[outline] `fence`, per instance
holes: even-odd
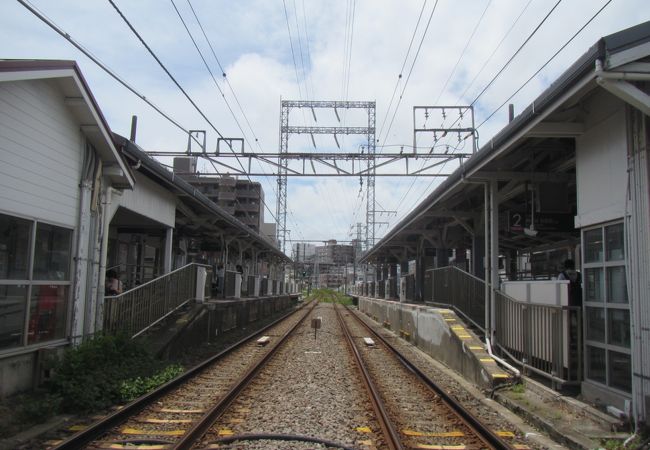
[[[498,290],[495,293],[495,342],[497,349],[526,369],[536,373],[560,384],[579,381],[582,376],[582,325],[581,308],[556,305],[545,305],[523,302],[510,297]],[[425,292],[425,300],[451,307],[484,332],[485,316],[485,281],[452,266],[426,271],[430,278],[431,291]]]
[[[426,273],[430,278],[431,291],[424,291],[424,300],[434,303],[453,306],[455,310],[484,332],[485,316],[485,285],[484,281],[453,266],[427,270]],[[425,283],[425,288],[429,283]]]
[[[133,336],[161,320],[183,304],[197,296],[197,273],[200,266],[207,270],[204,291],[209,296],[211,284],[211,275],[210,267],[192,263],[132,289],[119,295],[104,297],[104,323],[103,328],[106,333],[112,334],[123,332]]]
[[[581,307],[531,304],[515,300],[497,290],[495,305],[495,340],[499,349],[526,368],[559,383],[580,381],[582,372],[582,338]]]

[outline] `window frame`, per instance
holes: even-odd
[[[611,368],[610,359],[610,351],[616,352],[627,355],[632,358],[631,348],[609,343],[611,338],[610,319],[610,310],[626,310],[629,316],[630,307],[629,300],[625,303],[610,301],[609,296],[608,268],[615,267],[623,267],[624,274],[627,274],[627,266],[625,252],[625,235],[626,231],[623,219],[620,219],[583,228],[581,232],[581,244],[583,295],[583,312],[586,320],[586,308],[602,309],[604,313],[604,343],[588,339],[588,324],[585,320],[583,329],[585,380],[603,386],[608,389],[628,395],[632,393],[613,386],[610,377]],[[606,231],[609,226],[623,225],[623,258],[616,260],[607,260],[608,253]],[[589,378],[587,368],[589,363],[588,358],[588,347],[601,349],[605,351],[605,383],[595,379]],[[603,278],[602,287],[602,301],[587,301],[586,274],[588,269],[601,269]],[[594,262],[585,262],[586,245],[585,234],[600,229],[602,246],[602,260]]]
[[[0,279],[0,286],[9,286],[22,285],[27,286],[24,301],[24,312],[21,341],[18,345],[4,348],[0,348],[0,356],[6,356],[28,352],[43,346],[55,346],[69,341],[71,322],[71,317],[74,277],[75,277],[74,268],[77,229],[68,225],[13,213],[0,209],[0,214],[12,218],[17,218],[31,222],[31,227],[29,235],[28,252],[27,279]],[[29,339],[29,329],[33,286],[45,286],[68,286],[64,315],[65,319],[64,333],[63,337],[30,344]],[[59,228],[69,231],[70,235],[68,266],[68,278],[64,280],[43,280],[34,278],[34,265],[36,246],[36,238],[39,224],[42,224]]]

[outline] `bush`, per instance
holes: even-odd
[[[57,414],[61,407],[62,399],[59,395],[55,394],[39,389],[32,393],[19,396],[17,402],[19,405],[15,412],[18,423],[34,424],[43,423],[51,417]]]
[[[55,367],[54,375],[48,386],[51,393],[61,396],[63,410],[69,412],[87,412],[107,407],[121,400],[120,388],[123,381],[138,377],[147,377],[154,373],[161,367],[161,363],[154,358],[142,345],[124,336],[99,336],[66,351],[62,359]]]
[[[121,400],[126,402],[131,401],[171,380],[184,372],[183,367],[177,364],[169,366],[163,370],[152,376],[144,378],[138,377],[128,380],[122,382],[120,386],[120,392]]]

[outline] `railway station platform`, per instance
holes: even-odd
[[[512,381],[512,375],[499,366],[493,357],[489,355],[479,337],[450,309],[403,303],[395,301],[364,297],[358,297],[359,310],[363,313],[407,340],[430,356],[458,372],[467,380],[484,389],[492,389],[501,384]]]
[[[141,336],[154,354],[171,358],[176,358],[188,350],[199,346],[205,343],[213,343],[229,332],[257,328],[269,319],[287,311],[297,305],[299,294],[285,294],[280,295],[234,299],[209,300],[204,302],[192,302],[187,305]]]

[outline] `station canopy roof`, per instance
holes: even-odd
[[[242,242],[259,252],[283,262],[291,262],[290,258],[277,248],[271,240],[252,229],[219,206],[182,178],[176,175],[150,156],[136,144],[124,137],[114,134],[115,143],[122,149],[124,155],[136,165],[140,165],[139,169],[166,187],[177,196],[177,227],[181,226],[185,233],[209,243],[216,243],[236,239]]]
[[[576,209],[576,163],[575,138],[584,133],[585,102],[599,90],[599,62],[605,70],[650,73],[650,21],[600,39],[519,115],[461,165],[374,246],[360,258],[361,262],[393,262],[410,260],[416,257],[419,246],[447,249],[472,249],[472,236],[483,234],[485,211],[485,185],[495,180],[498,184],[500,250],[544,251],[574,245],[579,242],[579,233],[574,224]],[[532,204],[536,205],[536,233],[525,233],[523,225],[531,218]],[[627,98],[628,103],[634,104],[634,98]]]

